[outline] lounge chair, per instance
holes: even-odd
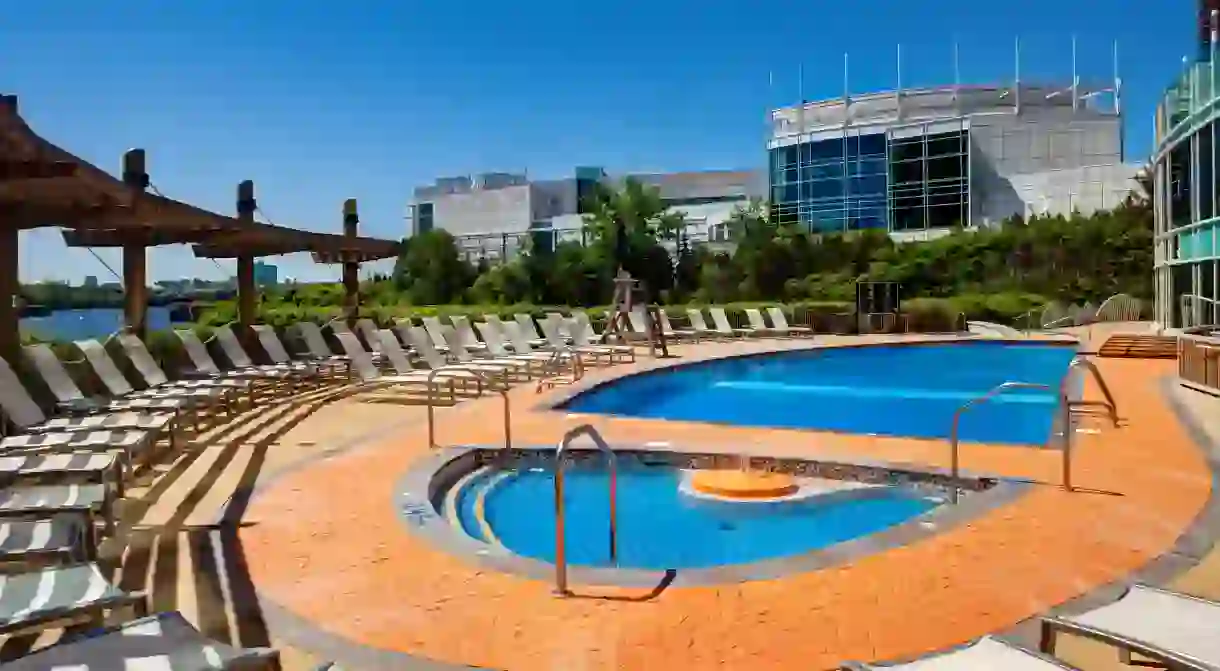
[[[345,357],[336,356],[318,357],[311,354],[303,360],[294,358],[289,352],[273,326],[265,325],[252,325],[251,329],[255,334],[264,350],[272,361],[278,364],[307,363],[318,368],[320,374],[324,376],[332,376],[337,375],[346,376],[350,375],[350,361]]]
[[[356,330],[374,354],[380,354],[380,329],[371,319],[365,318],[359,318],[354,323]],[[343,322],[337,322],[334,324],[340,324]]]
[[[335,354],[330,348],[320,327],[315,323],[307,321],[296,323],[296,328],[312,357],[320,359],[340,358],[345,360],[350,358],[343,354]]]
[[[11,423],[24,433],[68,433],[104,430],[128,430],[166,436],[172,445],[175,439],[176,417],[174,413],[149,414],[126,411],[82,416],[61,416],[48,418],[22,385],[19,379],[6,361],[0,358],[0,407]]]
[[[484,321],[506,338],[510,324],[516,326],[515,322],[503,322],[498,315],[490,314],[484,314]],[[531,339],[530,336],[524,336],[531,347],[540,346],[545,345],[545,340],[539,338]],[[514,351],[518,351],[516,347],[512,347]]]
[[[481,383],[485,380],[501,378],[506,386],[513,367],[504,365],[478,362],[448,363],[443,355],[435,349],[429,335],[424,328],[411,327],[403,330],[405,338],[430,370],[441,371],[441,375],[446,375],[477,380]],[[399,355],[405,362],[405,353],[400,352],[388,354],[393,361]],[[393,338],[392,334],[387,331],[382,338]],[[394,367],[399,368],[397,362]]]
[[[693,308],[688,308],[687,313],[692,329],[701,337],[713,339],[723,338],[727,335],[709,327],[708,326],[700,309]],[[730,332],[727,336],[731,337],[736,334]]]
[[[647,340],[650,336],[649,327],[649,320],[645,308],[638,305],[633,307],[629,313],[628,318],[631,329],[631,335]]]
[[[773,306],[767,308],[767,313],[770,317],[774,328],[785,333],[795,335],[813,335],[813,329],[808,327],[800,326],[790,326],[781,308]]]
[[[575,327],[572,333],[573,337],[583,336],[587,342],[592,342],[602,338],[593,327],[590,318],[586,312],[579,310],[572,311],[572,319]]]
[[[360,345],[360,350],[366,354],[376,365],[383,366],[387,364],[384,355],[378,350],[379,344],[375,342],[371,343],[364,342],[358,334],[350,328],[344,319],[336,319],[329,322],[329,326],[333,335],[337,336],[345,334],[349,335],[354,338],[356,343]],[[349,357],[351,353],[347,351],[347,345],[340,343]]]
[[[530,367],[532,373],[544,373],[548,363],[552,358],[549,354],[537,353],[520,353],[509,350],[502,334],[495,326],[485,322],[481,322],[474,325],[482,336],[487,348],[496,358],[510,360],[526,362]]]
[[[850,671],[890,670],[897,671],[1075,671],[1074,667],[1069,666],[1048,656],[1018,647],[988,636],[953,651],[922,658],[908,663],[874,665],[852,662],[843,663],[839,668]]]
[[[1042,619],[1041,650],[1053,655],[1058,636],[1065,633],[1095,640],[1118,648],[1122,662],[1130,663],[1132,652],[1168,668],[1195,671],[1215,671],[1220,668],[1220,603],[1163,589],[1138,584],[1132,586],[1117,601],[1074,616],[1047,617]]]
[[[104,611],[131,608],[140,616],[144,615],[146,604],[143,594],[126,592],[109,583],[95,563],[86,563],[69,566],[44,568],[39,570],[0,576],[0,634],[41,629],[65,619],[84,618],[97,621]],[[99,669],[122,668],[102,665],[100,657],[87,658],[88,664],[73,666],[51,665],[17,662],[5,663],[4,669]]]
[[[448,352],[452,344],[448,342],[444,332],[444,326],[439,317],[433,316],[428,316],[421,319],[425,330],[437,351]],[[400,329],[413,327],[409,320],[401,320],[397,325]]]
[[[303,379],[316,378],[319,370],[315,364],[307,362],[295,362],[290,359],[266,365],[257,365],[246,351],[236,335],[229,326],[220,326],[215,331],[215,336],[224,354],[237,371],[268,371],[274,373],[283,372],[288,378],[299,381]]]
[[[489,365],[500,367],[513,372],[515,376],[522,377],[529,380],[532,376],[531,363],[527,360],[489,356],[485,346],[480,342],[481,348],[476,357],[463,343],[464,339],[460,337],[453,326],[444,326],[443,331],[446,341],[455,343],[448,353],[457,363]]]
[[[135,335],[125,334],[116,337],[136,372],[142,377],[148,388],[136,390],[122,373],[100,342],[92,340],[76,341],[75,345],[84,353],[96,373],[110,393],[124,401],[139,399],[171,400],[183,404],[194,411],[197,431],[199,411],[208,410],[214,417],[218,410],[232,418],[238,392],[246,391],[249,402],[254,403],[254,390],[250,381],[233,379],[223,380],[204,379],[186,380],[170,380],[150,353],[142,340]]]
[[[430,371],[414,370],[408,373],[386,375],[381,373],[371,356],[353,333],[337,333],[336,337],[351,359],[353,369],[363,382],[349,390],[353,393],[361,391],[394,387],[405,388],[410,391],[426,390],[429,400],[438,398],[438,393],[442,388],[448,392],[448,396],[440,396],[438,400],[448,400],[451,404],[457,401],[457,385],[454,377],[439,375],[430,380]]]
[[[223,670],[228,671],[278,668],[279,653],[269,648],[238,648],[210,639],[193,626],[177,611],[146,616],[95,632],[84,638],[70,640],[47,647],[5,664],[5,671],[90,670],[206,671]]]
[[[19,562],[26,563],[65,564],[91,560],[97,556],[97,543],[91,519],[88,515],[65,513],[52,514],[48,519],[28,519],[7,521],[0,524],[0,561],[11,563]]]
[[[117,490],[108,483],[86,483],[81,484],[32,485],[11,487],[0,490],[0,517],[25,519],[50,517],[63,513],[74,513],[88,516],[101,515],[107,533],[113,533],[115,527],[114,504]],[[0,587],[0,603],[4,595]],[[4,614],[0,611],[0,623]]]
[[[619,358],[619,362],[635,362],[635,349],[632,345],[618,344],[605,344],[594,342],[597,336],[590,336],[593,331],[586,321],[583,325],[575,316],[570,322],[569,330],[573,335],[573,345],[578,348],[587,347],[596,347],[605,348]]]
[[[209,352],[205,343],[193,329],[176,329],[175,333],[179,338],[188,356],[195,368],[195,373],[210,379],[236,379],[249,380],[253,383],[262,381],[278,387],[281,382],[293,384],[298,381],[300,373],[295,367],[274,365],[256,366],[243,352],[229,351],[237,337],[226,327],[220,327],[214,331],[214,335],[235,367],[231,369],[221,369]],[[235,349],[240,350],[240,345]]]
[[[503,336],[507,338],[517,356],[526,356],[533,357],[550,362],[570,362],[576,358],[575,352],[565,345],[558,348],[550,348],[544,339],[540,347],[545,347],[547,352],[535,352],[532,343],[515,322],[503,323]]]
[[[748,307],[745,311],[749,325],[745,330],[747,334],[762,337],[789,335],[775,328],[768,326],[761,313],[758,309]]]
[[[620,353],[620,349],[608,345],[576,344],[568,345],[561,333],[561,327],[564,321],[562,317],[558,315],[541,320],[540,324],[552,351],[562,351],[566,350],[581,355],[588,356],[592,361],[604,360],[609,364],[613,364]]]
[[[658,311],[662,332],[666,338],[671,340],[688,339],[698,341],[700,336],[698,332],[692,329],[674,329],[667,313],[663,308]]]
[[[454,315],[450,317],[450,321],[457,335],[457,340],[456,344],[471,352],[478,353],[487,353],[488,349],[486,344],[479,339],[467,317],[459,315]]]
[[[560,335],[567,341],[572,341],[572,334],[569,329],[571,321],[559,312],[547,312],[545,318],[558,325]]]
[[[539,329],[537,324],[531,315],[524,313],[514,313],[514,320],[524,338],[532,343],[538,343],[543,344],[547,343],[547,339]]]
[[[732,336],[759,335],[752,333],[750,329],[733,327],[728,319],[724,309],[720,307],[709,307],[708,310],[712,317],[715,331],[722,335],[732,337]]]
[[[434,379],[451,379],[459,383],[462,394],[471,395],[470,384],[474,384],[473,396],[481,395],[485,378],[498,371],[493,371],[486,376],[466,367],[451,365],[446,362],[444,356],[439,354],[432,345],[426,332],[418,327],[410,327],[419,330],[418,334],[408,331],[406,339],[425,362],[426,368],[418,369],[413,366],[397,335],[389,329],[379,331],[378,336],[382,350],[393,368],[400,375],[436,372]],[[427,349],[425,354],[417,342]],[[454,384],[454,389],[458,388],[459,384]]]
[[[64,365],[47,345],[39,343],[23,347],[27,360],[33,362],[40,376],[57,400],[57,409],[65,413],[77,415],[137,410],[148,413],[178,415],[184,410],[189,410],[191,415],[196,415],[192,406],[180,399],[162,398],[88,398],[77,385]],[[197,424],[199,418],[193,417],[193,421]]]

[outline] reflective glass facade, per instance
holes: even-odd
[[[1167,92],[1158,109],[1156,118],[1157,148],[1153,162],[1153,202],[1155,221],[1155,308],[1157,321],[1167,327],[1187,328],[1220,324],[1220,190],[1215,183],[1220,164],[1220,113],[1215,104],[1219,99],[1220,67],[1213,67],[1215,57],[1191,66]]]
[[[786,220],[799,222],[811,230],[823,232],[869,229],[908,231],[968,224],[969,214],[969,131],[964,129],[951,132],[925,133],[916,127],[899,134],[891,132],[852,133],[775,148],[770,151],[769,176],[772,202],[777,216]]]

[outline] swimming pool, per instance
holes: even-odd
[[[566,466],[566,549],[568,561],[575,565],[647,569],[695,569],[739,564],[803,554],[902,524],[936,508],[945,499],[943,490],[919,490],[912,486],[862,485],[786,501],[719,501],[696,496],[683,486],[684,470],[668,465],[651,465],[620,457],[618,485],[618,558],[612,564],[608,550],[608,472],[602,461],[585,460]],[[517,555],[550,562],[555,558],[554,472],[550,465],[517,469],[485,469],[463,481],[449,503],[448,517],[455,518],[463,531],[474,539],[501,546]]]
[[[1057,390],[1075,353],[1075,347],[1049,344],[1019,344],[971,341],[958,343],[893,345],[829,348],[724,359],[634,375],[612,381],[576,396],[559,406],[571,412],[609,414],[648,418],[929,438],[947,438],[955,411],[965,402],[1008,380],[1046,384]],[[1057,392],[1022,389],[1002,393],[962,415],[960,439],[980,442],[1041,445],[1049,439],[1059,402]]]

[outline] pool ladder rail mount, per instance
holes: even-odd
[[[556,530],[555,565],[555,594],[564,597],[572,594],[568,587],[568,573],[565,544],[564,463],[565,456],[575,440],[583,436],[588,437],[606,457],[609,469],[609,558],[612,563],[617,563],[617,486],[618,466],[616,454],[596,429],[591,424],[582,424],[566,432],[556,448],[554,468],[554,479]]]
[[[1076,357],[1069,366],[1059,387],[1061,432],[1063,457],[1062,466],[1062,485],[1066,491],[1072,491],[1072,435],[1074,431],[1073,413],[1083,407],[1104,407],[1113,426],[1119,427],[1117,407],[1110,389],[1094,363],[1084,357]],[[962,414],[977,404],[1014,389],[1032,389],[1051,390],[1051,386],[1046,384],[1014,381],[1007,381],[982,394],[967,401],[955,411],[950,433],[951,465],[952,484],[951,489],[951,502],[957,504],[960,498],[960,448],[958,432]],[[1090,372],[1104,397],[1101,401],[1080,400],[1071,401],[1067,389],[1072,370],[1083,368]]]

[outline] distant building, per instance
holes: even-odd
[[[97,277],[91,275],[85,277],[82,284],[82,287],[88,289],[94,289],[98,288],[99,284]]]
[[[672,210],[684,213],[689,225],[685,234],[692,243],[722,240],[726,235],[724,222],[737,207],[765,194],[766,178],[764,171],[728,170],[622,175],[611,175],[596,167],[577,167],[570,178],[531,181],[525,174],[497,173],[437,179],[432,185],[416,188],[407,214],[410,236],[441,228],[454,235],[465,257],[472,262],[482,259],[494,261],[513,257],[523,249],[526,241],[551,246],[560,241],[581,240],[585,205],[597,184],[620,185],[628,176],[657,188]]]
[[[278,283],[278,266],[255,260],[253,270],[255,286],[266,287],[276,286]]]

